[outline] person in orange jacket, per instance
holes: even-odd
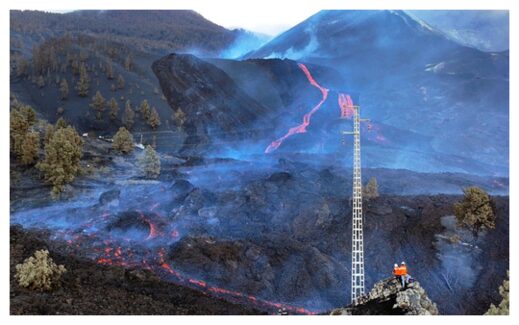
[[[403,288],[405,288],[408,282],[409,276],[407,270],[406,262],[402,261],[400,267],[398,268],[399,270],[400,277],[401,283]]]
[[[393,273],[395,277],[396,280],[400,282],[401,280],[401,271],[399,266],[395,262],[394,266]]]

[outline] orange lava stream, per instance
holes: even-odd
[[[303,71],[311,85],[319,89],[322,94],[322,98],[317,105],[314,106],[310,112],[304,115],[303,119],[303,123],[295,127],[290,128],[288,132],[282,137],[274,141],[266,148],[265,153],[269,153],[275,150],[282,144],[284,140],[293,135],[299,133],[305,133],[307,128],[310,123],[311,118],[314,113],[318,110],[327,99],[329,90],[319,85],[315,80],[306,66],[302,63],[298,63],[299,68]]]

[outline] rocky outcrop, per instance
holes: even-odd
[[[336,309],[331,312],[332,315],[438,315],[439,313],[436,304],[430,300],[425,291],[418,282],[409,283],[406,288],[402,288],[401,284],[393,278],[389,278],[376,283],[371,291],[366,295],[359,299],[359,303],[355,305]]]

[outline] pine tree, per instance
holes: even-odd
[[[363,197],[368,200],[379,197],[377,181],[375,177],[372,177],[363,189]]]
[[[141,117],[142,117],[144,121],[148,121],[149,117],[150,119],[151,110],[148,102],[145,98],[141,103],[140,105],[140,109]]]
[[[18,109],[22,115],[29,125],[30,126],[34,125],[36,122],[36,113],[34,109],[31,106],[27,105],[20,105]]]
[[[107,79],[111,80],[114,79],[113,68],[112,64],[110,61],[107,65],[106,70]]]
[[[47,122],[45,127],[44,136],[44,145],[48,144],[54,133],[55,129],[55,127],[51,124]]]
[[[120,89],[124,89],[125,85],[125,80],[122,75],[119,74],[117,80],[117,88]]]
[[[82,156],[82,140],[73,127],[69,127],[56,129],[49,141],[45,146],[44,150],[45,154],[44,160],[38,163],[37,167],[43,172],[45,180],[53,186],[52,193],[54,197],[58,196],[63,190],[63,186],[72,181],[80,171],[80,160]]]
[[[24,137],[23,143],[21,145],[21,150],[19,158],[21,165],[31,165],[35,163],[37,159],[38,155],[39,143],[40,139],[39,137],[39,133],[35,132],[27,132]]]
[[[471,230],[473,234],[477,237],[479,231],[487,229],[495,229],[495,216],[489,195],[483,190],[474,186],[464,189],[464,197],[462,201],[454,204],[455,215],[459,226],[467,228]]]
[[[130,100],[127,100],[125,106],[125,110],[123,116],[123,123],[129,131],[133,127],[134,121],[135,113],[132,108]]]
[[[486,315],[509,315],[509,301],[510,303],[509,296],[509,271],[507,271],[507,277],[503,282],[503,283],[499,288],[499,292],[502,298],[502,300],[498,306],[493,305],[492,303],[489,309],[485,314]]]
[[[92,102],[89,106],[93,108],[96,113],[96,118],[99,120],[103,119],[102,118],[102,113],[105,109],[105,99],[99,91],[98,90],[93,98],[92,96]]]
[[[123,127],[122,126],[114,136],[113,139],[112,148],[122,153],[126,154],[132,152],[134,149],[134,142],[132,134],[125,128]]]
[[[64,100],[68,98],[69,90],[68,83],[66,79],[65,78],[61,80],[60,87],[60,92],[61,100]]]
[[[78,94],[80,97],[84,97],[88,96],[88,94],[90,86],[90,81],[85,65],[82,63],[80,67],[80,76],[78,81],[76,85],[76,89]]]
[[[113,97],[112,97],[109,102],[110,114],[110,118],[111,120],[115,120],[117,118],[119,110],[120,110],[117,102],[115,98]]]
[[[124,65],[124,66],[126,70],[131,71],[133,67],[133,59],[131,55],[129,54],[128,54],[125,60]]]
[[[160,117],[158,113],[154,107],[151,110],[150,116],[148,120],[148,123],[153,130],[155,130],[161,124]]]
[[[149,144],[145,149],[145,150],[141,155],[138,162],[141,168],[141,169],[148,178],[157,178],[160,174],[161,167],[160,158],[152,147]]]
[[[185,122],[186,118],[186,115],[181,108],[178,108],[173,115],[173,120],[177,126],[181,127]]]
[[[56,122],[55,125],[55,130],[68,127],[69,124],[68,124],[64,118],[60,117]]]
[[[36,114],[32,107],[23,105],[15,102],[16,106],[11,109],[10,116],[10,151],[16,155],[19,160],[22,157],[24,152],[24,145],[25,141],[33,139],[27,137],[27,133],[29,133],[31,128],[36,122]]]
[[[36,82],[39,88],[43,88],[45,85],[45,80],[43,76],[41,74],[37,79],[37,81]]]

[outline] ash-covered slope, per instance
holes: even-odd
[[[365,296],[360,298],[358,304],[336,309],[331,312],[331,315],[438,315],[439,313],[435,303],[430,300],[425,291],[417,281],[409,284],[403,289],[401,285],[394,277],[377,282],[369,293]]]
[[[245,139],[249,140],[264,133],[264,129],[270,127],[272,122],[269,118],[269,110],[246,94],[226,73],[215,66],[192,55],[182,54],[171,54],[154,62],[152,68],[159,81],[163,92],[169,104],[175,112],[182,111],[185,115],[184,130],[188,135],[184,143],[183,151],[190,151],[196,148],[199,152],[208,143],[218,144],[217,138],[226,141]]]

